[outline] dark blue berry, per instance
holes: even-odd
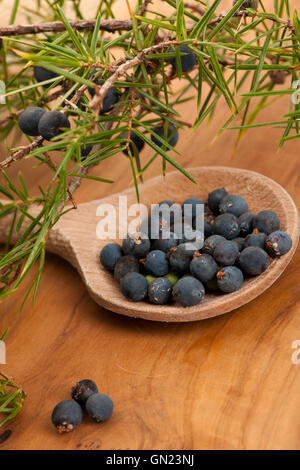
[[[165,224],[164,228],[169,227],[173,224],[182,219],[182,214],[181,207],[177,204],[176,204],[172,201],[168,200],[164,200],[157,204],[153,210],[152,215],[153,216],[157,216],[162,219],[167,221],[169,223]]]
[[[42,116],[39,122],[38,129],[40,135],[45,139],[49,141],[63,132],[63,128],[70,128],[70,123],[67,117],[62,113],[58,111],[51,111],[49,112],[45,112]]]
[[[48,70],[43,67],[38,66],[34,66],[34,76],[38,83],[55,78],[59,76],[54,72],[50,70]],[[50,87],[53,83],[52,81],[52,83],[44,84],[43,87],[46,88]]]
[[[146,298],[148,289],[148,284],[146,278],[142,274],[135,272],[129,272],[121,279],[120,284],[121,291],[124,296],[130,300],[135,302],[144,300]]]
[[[239,257],[239,265],[245,274],[252,276],[256,276],[259,275],[267,269],[270,264],[270,261],[267,253],[262,249],[258,247],[246,247],[241,253]]]
[[[221,214],[228,213],[233,214],[237,217],[238,217],[242,214],[248,211],[248,205],[245,199],[238,195],[233,195],[235,194],[231,195],[228,195],[224,197],[221,201],[219,205],[219,210]]]
[[[160,218],[159,215],[152,215],[147,217],[141,222],[140,231],[141,232],[147,235],[151,240],[155,240],[159,238],[159,235],[162,230],[169,227],[169,226],[168,222],[163,219]]]
[[[133,131],[131,131],[130,133],[130,137],[129,148],[132,156],[133,158],[136,152],[139,154],[143,149],[145,144],[144,140]],[[128,135],[126,131],[121,137],[123,139],[127,140]],[[127,156],[129,155],[127,148],[126,148],[121,151]]]
[[[201,210],[204,209],[204,204],[202,200],[196,197],[190,197],[183,202],[182,208],[182,212],[184,217],[192,217],[192,219],[199,215]],[[186,220],[187,223],[190,223],[190,220]]]
[[[207,238],[211,236],[212,234],[212,225],[206,221],[204,221],[204,237]]]
[[[197,305],[203,298],[205,294],[205,290],[203,284],[199,280],[191,276],[187,276],[182,278],[177,282],[173,288],[173,296],[176,301],[186,307]]]
[[[244,243],[244,248],[251,246],[257,246],[263,249],[265,249],[265,244],[267,237],[268,236],[264,233],[252,233],[246,236]]]
[[[195,244],[195,246],[198,246],[198,249],[202,248],[204,240],[204,236],[202,232],[195,230],[194,230],[192,226],[187,224],[183,224],[182,226],[181,237],[179,240],[179,244],[188,243],[186,242]],[[175,235],[180,237],[180,231],[176,232],[175,230]]]
[[[256,215],[253,222],[253,227],[256,228],[260,232],[266,233],[268,235],[271,233],[280,229],[280,223],[279,219],[277,215],[274,211],[270,210],[263,210]]]
[[[94,421],[98,422],[102,422],[108,420],[111,416],[113,412],[114,407],[113,402],[109,396],[104,394],[99,393],[95,393],[89,397],[85,405],[86,410],[88,414]]]
[[[77,402],[82,405],[84,405],[89,397],[93,394],[98,392],[98,388],[95,382],[89,379],[85,379],[76,383],[76,384],[72,389],[72,398]]]
[[[244,237],[251,233],[253,229],[253,222],[255,215],[255,214],[248,212],[244,212],[246,213],[241,214],[238,219],[240,230],[240,236],[243,237]]]
[[[160,250],[166,252],[167,252],[172,248],[178,245],[178,239],[176,235],[172,232],[164,229],[159,234],[159,238],[154,241],[154,245],[153,245],[155,250]]]
[[[151,274],[156,277],[158,277],[165,276],[169,271],[169,263],[165,252],[160,250],[152,250],[146,257],[145,268],[147,272]]]
[[[150,240],[144,233],[138,232],[134,234],[128,234],[126,238],[123,240],[122,247],[123,253],[126,255],[132,255],[139,259],[146,257],[150,250]]]
[[[89,155],[93,147],[94,146],[84,146],[82,147],[81,148],[81,156],[83,159]]]
[[[186,72],[193,70],[196,65],[196,57],[194,53],[190,50],[188,46],[184,45],[180,45],[182,46],[179,46],[180,56],[181,66],[182,72],[186,73]],[[170,62],[174,70],[176,70],[176,58],[175,56],[171,58],[170,57]],[[173,49],[169,51],[171,52],[175,52]]]
[[[113,271],[117,262],[123,255],[121,247],[116,243],[112,243],[105,245],[102,249],[100,253],[100,261],[104,268],[108,270]]]
[[[76,401],[72,400],[64,400],[57,404],[54,409],[52,413],[52,422],[60,434],[72,431],[82,422],[82,411],[80,405]]]
[[[190,262],[192,258],[194,251],[188,249],[188,244],[181,244],[174,248],[171,252],[169,259],[170,265],[172,269],[176,271],[177,273],[182,274],[188,273],[190,268]]]
[[[234,264],[239,254],[239,250],[237,244],[232,241],[227,240],[223,242],[219,244],[218,244],[214,251],[213,256],[216,261],[220,264],[224,266],[228,266]]]
[[[237,246],[240,252],[241,251],[242,251],[244,247],[244,245],[245,239],[241,237],[237,237],[233,239],[232,238],[232,242],[234,242]]]
[[[159,126],[152,128],[153,132],[168,142],[170,146],[175,147],[178,141],[179,136],[178,133],[177,129],[171,124],[169,124],[167,129],[166,140],[165,137],[165,131],[164,126]],[[162,142],[157,139],[157,137],[151,134],[151,140],[159,147],[163,147],[164,145]],[[170,150],[169,148],[165,148],[166,151]]]
[[[124,276],[128,273],[134,272],[139,273],[140,269],[139,263],[137,259],[134,256],[130,255],[125,255],[120,258],[117,262],[114,269],[114,279],[118,282],[120,282]]]
[[[292,245],[292,239],[286,232],[278,230],[268,235],[266,242],[266,249],[269,254],[273,257],[279,257],[287,253],[291,249]]]
[[[190,270],[191,274],[201,281],[206,282],[213,279],[218,271],[218,267],[215,261],[211,255],[207,254],[197,254],[196,252],[193,259],[190,264]]]
[[[172,294],[172,285],[170,281],[166,278],[161,277],[156,279],[152,282],[148,288],[148,297],[150,302],[155,304],[162,305],[166,304],[170,301]]]
[[[29,107],[24,110],[20,116],[19,115],[18,122],[19,126],[23,133],[24,133],[31,136],[38,136],[39,134],[39,128],[38,128],[41,117],[45,114],[45,110],[39,107]]]
[[[204,242],[204,244],[201,250],[204,254],[205,253],[212,255],[215,249],[218,244],[225,241],[226,240],[225,237],[224,237],[220,235],[211,235],[211,236],[207,238]]]
[[[229,240],[238,237],[240,230],[237,217],[234,215],[230,213],[226,213],[220,215],[216,217],[213,223],[212,228],[214,234],[217,234],[222,236]]]
[[[210,209],[214,214],[218,214],[219,212],[219,205],[221,201],[224,197],[228,195],[228,192],[224,189],[226,188],[218,188],[209,193],[208,198],[208,205]]]
[[[234,266],[226,266],[220,270],[217,274],[217,285],[219,289],[223,292],[227,293],[231,293],[239,290],[242,286],[244,279],[242,271],[238,268]]]
[[[114,106],[118,101],[119,100],[119,96],[115,87],[113,86],[108,89],[108,90],[104,98],[101,110],[100,109],[100,114],[104,114],[112,110]],[[88,90],[91,96],[94,97],[95,93],[95,88],[89,86]],[[97,78],[95,82],[95,84],[101,87],[104,82],[104,80],[100,80]],[[89,79],[92,79],[95,74],[98,73],[97,70],[93,70],[89,76]]]

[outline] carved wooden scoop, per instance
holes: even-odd
[[[141,202],[149,206],[162,200],[170,199],[181,204],[187,197],[196,196],[206,201],[209,191],[224,186],[228,192],[243,196],[249,204],[249,210],[256,213],[265,209],[272,209],[278,214],[281,224],[281,229],[286,231],[291,236],[293,243],[292,249],[284,256],[272,262],[269,268],[260,276],[246,280],[239,291],[229,294],[206,294],[204,300],[196,306],[184,308],[178,304],[159,306],[144,302],[130,302],[122,294],[118,285],[114,280],[112,274],[104,270],[99,261],[99,254],[102,247],[113,240],[99,240],[96,236],[96,226],[100,219],[96,214],[97,207],[101,204],[108,203],[114,205],[118,217],[119,196],[128,196],[128,205],[136,203],[135,189],[130,189],[103,199],[80,204],[77,209],[64,215],[51,231],[47,240],[46,249],[61,256],[71,263],[79,272],[92,298],[100,305],[110,310],[124,315],[158,321],[179,322],[201,320],[223,314],[239,307],[254,299],[274,283],[290,262],[296,249],[299,237],[298,216],[296,207],[291,197],[279,184],[264,176],[251,171],[221,167],[200,167],[187,170],[200,185],[196,186],[179,172],[168,173],[164,180],[161,176],[148,180],[140,189]],[[9,229],[6,217],[0,221],[0,241],[6,241]]]

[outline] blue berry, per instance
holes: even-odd
[[[228,213],[233,214],[237,217],[238,217],[242,214],[248,211],[248,205],[245,199],[238,195],[233,195],[235,194],[231,195],[228,195],[224,197],[221,201],[219,205],[219,210],[221,214]]]
[[[86,158],[90,153],[93,147],[94,146],[85,146],[81,147],[81,155],[82,159]]]
[[[114,106],[118,101],[119,100],[119,96],[115,87],[113,86],[108,89],[108,90],[104,98],[101,110],[100,109],[100,114],[104,114],[112,110]],[[95,93],[95,89],[93,87],[89,87],[88,90],[91,96],[94,97]],[[95,82],[95,84],[101,87],[104,82],[104,81],[97,78]],[[94,75],[99,72],[97,70],[93,70],[89,75],[89,79],[92,79]]]
[[[240,252],[241,251],[242,251],[244,247],[244,245],[245,239],[241,237],[237,237],[233,239],[232,238],[232,242],[234,242],[237,246]]]
[[[218,267],[215,261],[211,255],[207,254],[197,254],[196,252],[193,259],[190,264],[190,270],[191,274],[201,281],[206,282],[213,279],[218,271]]]
[[[266,242],[266,249],[269,254],[273,257],[279,257],[287,253],[291,249],[292,245],[292,239],[286,232],[278,230],[268,235]]]
[[[212,234],[212,225],[206,221],[204,221],[204,238],[207,238],[211,236]]]
[[[129,147],[132,157],[134,156],[136,151],[138,154],[143,150],[145,143],[143,139],[142,139],[132,130],[130,133],[130,138]],[[128,135],[126,131],[121,137],[122,139],[126,139],[127,140]],[[127,149],[123,149],[122,152],[128,157],[129,153]]]
[[[150,250],[150,240],[144,233],[138,232],[134,234],[128,234],[126,238],[123,240],[122,247],[123,253],[126,255],[132,255],[139,259],[146,257]]]
[[[76,383],[76,384],[72,389],[72,398],[77,402],[82,405],[84,405],[89,397],[93,394],[98,392],[98,388],[95,382],[89,379],[85,379]]]
[[[154,276],[159,277],[166,275],[169,271],[169,263],[165,252],[160,250],[152,250],[154,251],[150,251],[146,257],[145,267],[146,271]]]
[[[146,279],[142,274],[135,272],[129,272],[121,279],[120,284],[121,291],[124,296],[130,300],[135,302],[144,300],[146,298],[148,289],[148,283]]]
[[[166,304],[170,301],[172,294],[172,285],[170,281],[166,278],[161,277],[156,279],[152,282],[148,288],[148,297],[150,302],[155,304],[162,305]]]
[[[280,223],[279,219],[277,215],[274,211],[270,210],[263,210],[256,215],[253,222],[253,227],[256,228],[260,232],[266,233],[268,235],[271,233],[280,229]]]
[[[241,253],[239,257],[239,265],[245,274],[252,276],[256,276],[259,275],[267,269],[270,264],[270,261],[267,253],[262,249],[258,247],[246,247]]]
[[[203,298],[205,294],[205,290],[203,284],[199,280],[191,276],[187,276],[182,278],[177,282],[173,288],[173,296],[176,301],[186,307],[197,305]]]
[[[105,245],[102,249],[100,253],[100,261],[104,268],[108,270],[113,271],[117,262],[123,255],[121,247],[116,243],[112,243]]]
[[[204,204],[202,200],[196,197],[190,197],[183,202],[182,209],[183,216],[185,216],[189,217],[191,213],[191,218],[195,218],[199,209],[201,210]]]
[[[169,227],[169,223],[165,220],[160,218],[159,215],[152,215],[147,217],[141,222],[140,231],[141,232],[147,235],[151,240],[155,240],[158,239],[160,234],[162,230]]]
[[[251,246],[257,246],[263,249],[265,249],[265,245],[267,237],[268,236],[264,233],[251,233],[245,238],[244,247],[245,248]]]
[[[240,236],[243,237],[247,236],[248,235],[252,232],[253,228],[253,223],[255,215],[256,214],[254,214],[250,212],[246,212],[242,214],[241,214],[238,219],[240,230]]]
[[[227,240],[223,242],[219,244],[218,244],[214,251],[213,256],[216,261],[220,264],[224,266],[228,266],[234,264],[239,254],[239,250],[237,244],[232,241]]]
[[[218,188],[209,193],[208,198],[208,205],[210,209],[214,214],[218,214],[219,212],[219,205],[221,201],[224,197],[228,195],[228,192],[224,189],[226,188]]]
[[[216,217],[213,223],[212,228],[214,234],[217,234],[222,236],[229,240],[238,237],[240,230],[237,217],[233,214],[229,213],[225,213]]]
[[[168,230],[162,230],[159,234],[159,238],[154,241],[154,249],[156,250],[160,250],[166,252],[167,252],[172,248],[178,245],[178,239],[176,235],[172,232]]]
[[[116,262],[114,270],[114,279],[118,282],[120,282],[124,276],[128,273],[134,272],[139,273],[140,269],[139,263],[138,261],[134,256],[130,255],[127,255],[123,256]]]
[[[192,70],[193,70],[196,65],[196,57],[194,53],[190,50],[188,46],[184,45],[180,45],[179,48],[180,53],[183,53],[182,55],[180,54],[181,68],[184,73],[188,72]],[[174,70],[176,70],[176,58],[175,56],[170,59],[170,62]],[[171,52],[175,52],[173,49],[169,51]]]
[[[81,424],[82,420],[82,411],[80,405],[76,401],[72,400],[64,400],[57,404],[54,409],[52,413],[52,422],[60,434],[65,433],[72,431]]]
[[[235,292],[241,288],[244,280],[243,272],[238,268],[234,266],[228,266],[221,269],[217,274],[217,286],[222,292],[229,293]]]
[[[224,237],[220,235],[212,235],[206,239],[202,248],[202,253],[206,253],[212,255],[215,249],[218,244],[225,241],[226,240],[225,237]]]
[[[171,124],[168,125],[167,134],[167,139],[165,139],[165,131],[164,126],[158,126],[153,128],[154,133],[161,137],[163,140],[167,140],[170,146],[175,147],[178,141],[179,136],[178,133],[177,129]],[[164,146],[162,142],[158,140],[155,136],[151,134],[151,139],[158,147],[162,147]],[[170,150],[169,148],[165,148],[166,151]]]
[[[168,223],[163,225],[162,224],[162,228],[171,227],[169,226],[173,224],[179,220],[181,220],[182,216],[181,207],[177,204],[170,200],[166,200],[159,202],[155,208],[153,209],[152,216],[159,217],[163,222],[164,220]]]
[[[44,113],[39,121],[38,128],[39,134],[45,139],[49,141],[63,132],[63,128],[70,128],[70,123],[67,117],[62,113],[58,111],[51,111]]]
[[[99,393],[95,393],[89,397],[85,405],[86,410],[88,414],[94,421],[98,422],[102,422],[108,420],[111,416],[113,412],[114,407],[113,402],[109,396],[104,394]]]
[[[184,274],[189,272],[191,259],[193,255],[193,251],[186,249],[186,244],[181,244],[174,248],[171,252],[169,259],[170,265],[173,270],[180,274]]]
[[[257,9],[258,5],[258,0],[245,0],[240,8],[248,8]],[[234,0],[233,3],[234,6],[236,4],[238,0]]]
[[[54,72],[43,67],[38,66],[34,66],[34,71],[33,69],[34,75],[34,76],[37,82],[41,82],[52,79],[53,79],[59,76]],[[46,88],[50,87],[53,83],[52,81],[52,83],[44,84],[43,87]]]
[[[32,136],[38,136],[39,134],[39,130],[38,128],[41,117],[45,114],[45,110],[39,107],[29,107],[24,110],[20,116],[19,115],[18,122],[19,126],[23,133]]]

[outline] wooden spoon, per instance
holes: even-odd
[[[64,215],[49,233],[46,246],[48,250],[61,256],[71,263],[79,272],[92,298],[100,305],[119,314],[151,320],[170,322],[182,322],[207,319],[233,310],[252,300],[273,284],[290,262],[295,252],[299,236],[298,215],[296,207],[291,197],[281,186],[272,180],[258,173],[240,169],[221,167],[201,167],[188,170],[198,183],[198,187],[177,171],[167,174],[165,178],[161,176],[152,179],[140,186],[141,201],[150,207],[151,204],[167,199],[182,203],[187,197],[196,196],[206,201],[208,193],[214,189],[224,186],[230,193],[242,195],[249,203],[249,210],[256,213],[264,209],[272,209],[279,215],[281,228],[291,236],[293,243],[292,249],[284,256],[273,261],[270,266],[262,275],[246,280],[240,290],[231,294],[217,294],[207,293],[203,301],[197,306],[185,308],[177,304],[158,306],[145,302],[130,303],[121,293],[119,286],[114,280],[112,274],[104,270],[99,261],[99,254],[102,247],[113,240],[99,240],[96,236],[96,226],[100,219],[96,214],[97,207],[101,204],[108,203],[114,205],[118,217],[119,196],[128,196],[128,205],[136,203],[135,189],[130,189],[103,199],[80,204],[77,209]],[[0,220],[0,242],[7,240],[9,229],[8,216]]]

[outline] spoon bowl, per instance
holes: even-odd
[[[140,187],[141,202],[149,206],[162,200],[169,199],[179,203],[192,196],[196,196],[206,202],[209,191],[224,186],[229,193],[242,195],[249,203],[249,211],[257,213],[265,209],[272,209],[278,214],[281,224],[281,228],[291,236],[293,242],[292,249],[284,256],[274,260],[266,271],[258,277],[246,279],[241,289],[231,294],[207,293],[201,303],[195,306],[185,308],[177,304],[165,305],[154,305],[147,302],[131,302],[122,295],[119,285],[113,280],[113,275],[102,267],[99,261],[99,253],[103,246],[111,242],[123,242],[119,240],[99,240],[96,236],[96,228],[100,218],[97,214],[98,205],[107,204],[114,206],[118,221],[119,196],[127,196],[128,207],[136,202],[135,188],[102,199],[80,204],[76,210],[66,213],[49,233],[46,246],[47,250],[57,254],[69,261],[79,272],[91,296],[99,305],[119,314],[156,321],[171,322],[183,322],[201,320],[217,316],[241,307],[258,296],[271,286],[282,273],[292,259],[298,243],[299,229],[297,208],[288,193],[276,182],[262,175],[252,171],[225,167],[197,167],[188,170],[197,182],[198,187],[177,171],[169,173],[164,178],[160,176],[149,180]],[[6,217],[0,221],[0,241],[7,239],[9,228]]]

